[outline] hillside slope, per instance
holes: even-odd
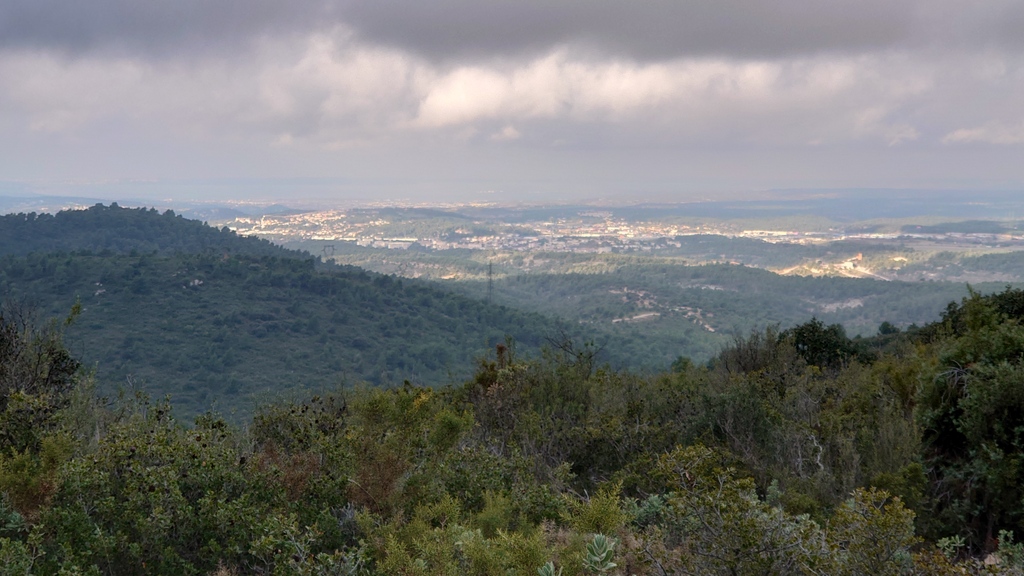
[[[290,257],[299,257],[299,253],[276,246],[265,240],[239,236],[225,229],[216,229],[198,221],[185,219],[171,211],[160,213],[154,209],[127,209],[113,203],[109,206],[98,204],[86,210],[68,210],[53,214],[20,213],[0,216],[0,255],[24,255],[32,253],[77,252],[149,253],[154,252],[162,254],[209,252]]]
[[[349,267],[320,267],[306,255],[167,214],[111,206],[41,217],[9,216],[0,219],[0,253],[0,293],[6,301],[28,303],[41,315],[64,316],[79,299],[83,312],[69,331],[69,343],[88,365],[96,365],[101,389],[109,393],[126,381],[158,395],[169,393],[182,412],[202,411],[215,404],[225,411],[246,411],[255,397],[296,389],[326,387],[346,382],[439,384],[470,375],[477,360],[509,335],[533,351],[561,329],[553,320],[447,292],[424,283],[397,279]]]

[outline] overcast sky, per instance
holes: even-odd
[[[1024,0],[648,0],[641,1],[416,0],[0,0],[0,179],[52,192],[115,183],[125,192],[225,195],[308,193],[387,198],[522,200],[612,197],[679,200],[776,188],[958,188],[1024,190]]]

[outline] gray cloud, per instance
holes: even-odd
[[[147,1],[125,0],[0,0],[0,47],[55,50],[73,54],[97,51],[118,51],[159,57],[226,49],[248,44],[263,35],[303,33],[333,19],[334,8],[328,3],[315,0],[284,2],[274,0],[165,0]]]
[[[350,28],[363,42],[400,48],[433,60],[503,57],[524,53],[540,53],[560,44],[642,60],[668,59],[685,56],[711,56],[771,58],[832,52],[859,52],[926,44],[1021,45],[1024,41],[1024,4],[1010,0],[994,0],[982,3],[962,0],[861,0],[857,1],[757,0],[646,0],[640,3],[617,0],[563,0],[555,3],[536,0],[435,0],[427,3],[404,0],[155,0],[1,0],[0,5],[0,46],[58,50],[74,53],[95,50],[115,50],[161,56],[234,48],[264,37],[324,31],[340,26]]]
[[[469,178],[480,189],[500,189],[505,182],[559,182],[548,189],[600,190],[607,182],[626,189],[636,181],[664,187],[739,186],[889,186],[1024,182],[1018,157],[1024,139],[1024,1],[864,0],[857,2],[826,0],[563,1],[544,5],[533,0],[436,0],[430,1],[356,0],[0,0],[0,172],[7,178],[111,178],[337,176],[444,183]]]
[[[478,3],[471,0],[443,0],[426,3],[380,0],[369,3],[354,3],[345,10],[346,19],[367,39],[393,44],[437,58],[450,54],[484,55],[544,48],[556,44],[579,44],[601,51],[618,53],[639,59],[665,59],[686,55],[769,56],[837,50],[855,50],[891,45],[910,35],[915,9],[911,3],[880,0],[841,3],[833,2],[723,0],[626,2],[611,0],[568,0],[554,3],[537,1],[505,0]]]

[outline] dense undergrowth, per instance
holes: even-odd
[[[1024,447],[1024,292],[1009,289],[993,296],[974,295],[949,307],[941,320],[911,334],[888,328],[876,339],[850,341],[839,327],[813,321],[784,331],[769,329],[738,339],[707,366],[680,359],[671,372],[644,377],[599,367],[592,348],[562,342],[538,358],[518,358],[513,344],[499,346],[466,384],[441,388],[349,388],[298,402],[267,404],[242,428],[208,413],[185,425],[174,418],[169,403],[131,395],[102,405],[91,392],[92,381],[61,344],[62,324],[38,328],[17,310],[4,310],[0,330],[0,572],[15,574],[587,574],[945,574],[1020,573],[1024,560],[1022,546]]]

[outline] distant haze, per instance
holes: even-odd
[[[327,0],[153,0],[0,0],[0,195],[37,194],[113,198],[393,200],[664,201],[747,196],[769,189],[890,189],[1024,191],[1024,3],[1017,0],[872,0],[823,2],[720,0],[623,2],[619,1],[439,0],[435,2]]]

